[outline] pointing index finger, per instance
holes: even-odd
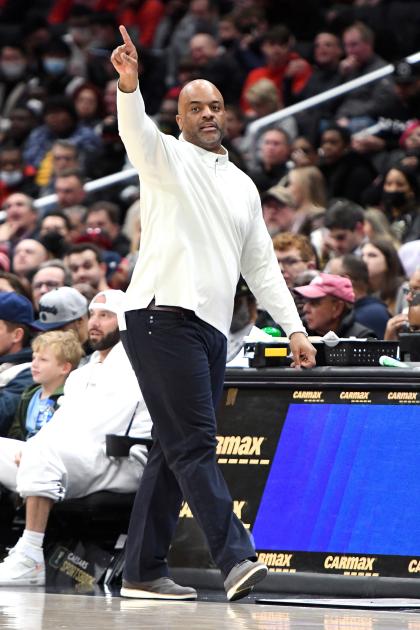
[[[125,27],[126,26],[120,25],[119,28],[120,32],[125,44],[128,46],[130,46],[134,47],[134,45]]]

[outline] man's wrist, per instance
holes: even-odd
[[[289,339],[295,334],[299,333],[305,335],[303,336],[308,337],[308,333],[306,331],[302,330],[296,330],[298,331],[294,331],[289,334]]]
[[[132,93],[136,91],[138,84],[138,79],[136,78],[132,80],[122,79],[121,76],[118,82],[118,87],[121,92],[126,93]]]

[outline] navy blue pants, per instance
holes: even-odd
[[[223,389],[226,355],[226,339],[218,330],[198,318],[191,312],[169,312],[141,309],[126,312],[127,331],[122,332],[122,339],[153,421],[153,443],[134,503],[127,539],[124,578],[131,582],[147,581],[168,575],[167,555],[177,522],[183,496],[206,537],[212,557],[225,576],[236,563],[246,558],[255,558],[255,551],[248,534],[232,510],[232,499],[216,460],[216,421],[215,410]]]

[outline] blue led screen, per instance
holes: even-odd
[[[290,404],[253,529],[253,534],[257,550],[268,550],[398,555],[420,555],[420,408],[414,405],[329,404]]]

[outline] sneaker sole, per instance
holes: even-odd
[[[242,598],[247,596],[252,590],[255,585],[266,577],[268,572],[267,568],[265,567],[258,566],[248,572],[236,585],[231,587],[227,592],[227,597],[228,601],[235,601]]]
[[[40,578],[24,578],[5,581],[0,581],[0,587],[11,586],[45,586],[45,578]]]
[[[120,590],[120,594],[122,597],[142,599],[165,600],[184,600],[184,601],[197,599],[197,593],[193,593],[186,595],[174,595],[168,594],[156,593],[149,591],[145,591],[137,589],[122,587]]]

